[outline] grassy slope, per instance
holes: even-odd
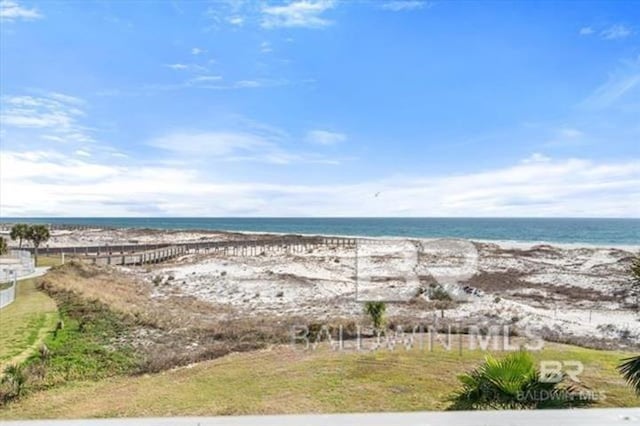
[[[39,255],[38,258],[37,265],[35,265],[39,267],[54,266],[58,266],[62,264],[62,260],[61,255]]]
[[[7,364],[20,362],[33,352],[49,331],[54,327],[58,317],[56,305],[53,299],[36,289],[34,279],[18,281],[15,301],[0,311],[0,372]]]
[[[127,332],[127,328],[121,317],[99,302],[84,300],[70,293],[59,293],[54,296],[58,304],[60,315],[64,323],[64,328],[48,334],[44,341],[50,352],[50,356],[45,360],[46,373],[39,385],[47,387],[77,379],[96,380],[115,375],[123,375],[132,373],[138,365],[138,360],[132,350],[126,345],[113,346],[113,341]],[[39,357],[29,359],[28,363],[40,364],[43,360]]]
[[[109,378],[98,382],[73,382],[61,387],[37,393],[0,410],[0,418],[85,417],[254,414],[329,412],[441,410],[448,406],[447,398],[459,385],[456,376],[481,362],[484,354],[479,351],[447,352],[438,347],[432,352],[416,350],[379,351],[374,353],[337,353],[324,348],[314,352],[296,351],[286,346],[273,349],[233,355],[187,367],[146,376]],[[544,351],[536,354],[537,359],[578,360],[584,362],[583,384],[596,391],[604,392],[607,398],[597,406],[639,406],[640,402],[623,382],[614,367],[626,353],[593,350],[548,343]]]

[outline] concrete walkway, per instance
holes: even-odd
[[[157,426],[297,426],[301,425],[312,426],[386,426],[390,425],[419,426],[451,425],[462,426],[537,426],[541,425],[614,426],[624,426],[637,425],[640,421],[640,409],[634,408],[614,409],[598,409],[493,411],[426,412],[313,415],[222,417],[158,418],[69,420],[19,421],[2,423],[7,426]]]
[[[47,267],[36,267],[34,272],[30,274],[22,276],[18,276],[17,279],[18,281],[26,279],[35,278],[36,278],[43,275],[47,273],[51,267],[49,266],[45,266]]]

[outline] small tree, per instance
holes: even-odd
[[[23,240],[28,238],[28,234],[29,226],[26,224],[15,224],[11,229],[10,234],[10,238],[15,241],[15,240],[19,240],[19,248],[21,248]]]
[[[370,316],[376,331],[380,330],[384,322],[384,314],[386,310],[386,306],[384,302],[375,301],[371,301],[365,303],[364,309],[366,314]]]
[[[34,247],[34,253],[36,264],[38,257],[38,249],[41,244],[46,241],[50,238],[50,234],[49,230],[46,226],[42,225],[33,225],[28,228],[27,239],[31,241]]]
[[[6,241],[4,237],[0,237],[0,255],[3,255],[8,253],[8,246]]]

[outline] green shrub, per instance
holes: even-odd
[[[0,387],[1,385],[0,394],[3,404],[7,402],[20,397],[26,392],[27,376],[22,365],[11,365],[5,368],[3,377],[0,381]]]
[[[364,309],[366,314],[369,315],[373,323],[374,329],[378,331],[381,329],[384,322],[384,314],[386,310],[386,306],[384,302],[371,301],[365,303]]]
[[[446,301],[451,301],[452,299],[447,291],[440,285],[435,285],[429,288],[429,296],[431,300]]]
[[[561,386],[561,382],[544,380],[535,366],[534,360],[528,352],[520,351],[508,355],[501,359],[496,359],[490,355],[486,357],[485,363],[476,369],[458,377],[462,384],[462,389],[452,397],[453,403],[450,409],[476,410],[481,409],[523,409],[546,408],[564,408],[587,405],[594,401],[578,393],[573,386]]]

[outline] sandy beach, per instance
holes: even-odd
[[[458,288],[450,297],[434,297],[430,290],[441,286],[429,273],[429,259],[420,259],[419,279],[410,290],[414,296],[402,303],[389,303],[387,311],[391,322],[407,327],[431,321],[464,325],[508,325],[517,332],[532,330],[546,338],[606,347],[626,347],[637,345],[640,340],[640,318],[636,303],[629,295],[630,282],[627,271],[636,247],[612,247],[469,241],[475,252],[473,271],[447,290]],[[164,264],[117,268],[135,280],[152,285],[152,297],[159,300],[175,296],[192,297],[216,307],[224,307],[225,317],[237,318],[249,315],[265,315],[281,317],[302,317],[311,322],[330,322],[336,318],[358,320],[362,319],[362,300],[357,297],[356,252],[353,248],[322,246],[299,253],[272,253],[267,251],[258,256],[240,256],[191,253]],[[262,235],[205,231],[170,231],[139,229],[55,230],[47,246],[101,245],[170,243],[251,238]],[[411,240],[418,244],[432,245],[434,240]],[[440,264],[451,259],[440,257]],[[466,286],[469,294],[459,291]]]

